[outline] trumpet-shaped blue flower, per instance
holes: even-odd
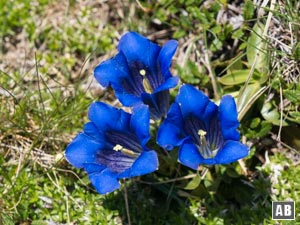
[[[156,152],[147,148],[146,145],[150,137],[149,131],[150,121],[148,106],[142,105],[133,108],[133,113],[130,114],[100,102],[96,102],[90,106],[88,116],[91,121],[85,124],[83,132],[78,134],[72,142],[68,146],[65,153],[67,160],[74,166],[78,168],[84,168],[88,174],[92,184],[100,194],[105,194],[113,191],[120,187],[119,179],[143,175],[157,170],[158,166],[158,161]]]
[[[175,146],[180,146],[178,159],[182,164],[196,170],[200,164],[225,164],[233,162],[248,155],[249,147],[240,142],[240,136],[237,130],[239,123],[237,119],[237,112],[235,103],[233,98],[228,95],[223,97],[219,106],[209,100],[209,98],[192,86],[188,85],[183,85],[180,89],[175,101],[171,106],[166,118],[160,127],[157,137],[157,143],[164,148],[171,151]]]
[[[169,103],[169,89],[175,87],[178,82],[178,77],[173,77],[169,70],[172,60],[172,58],[177,48],[177,41],[173,40],[169,41],[162,47],[152,42],[146,38],[134,32],[129,32],[121,37],[118,47],[119,52],[115,57],[103,62],[95,68],[94,75],[98,82],[104,87],[111,86],[114,90],[117,97],[124,106],[134,106],[132,105],[143,103],[149,106],[152,119],[158,119],[167,114]]]

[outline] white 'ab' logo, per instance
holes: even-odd
[[[276,208],[276,213],[275,211],[276,216],[290,216],[292,215],[291,206],[292,205],[277,205]]]
[[[294,220],[295,218],[295,203],[292,201],[284,201],[280,202],[275,201],[273,202],[272,203],[272,219],[275,220]]]

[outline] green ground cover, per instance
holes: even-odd
[[[277,200],[294,200],[299,214],[300,190],[300,110],[300,23],[300,2],[291,0],[283,1],[225,1],[172,0],[146,1],[92,1],[20,0],[8,1],[0,0],[0,224],[44,225],[51,224],[228,224],[300,224],[299,216],[293,221],[272,221],[271,202]],[[223,94],[233,94],[237,103],[241,125],[242,142],[251,147],[250,155],[239,162],[211,167],[205,176],[201,177],[204,167],[197,173],[177,163],[176,150],[167,154],[161,149],[156,149],[160,156],[160,169],[155,173],[125,181],[121,189],[104,197],[95,191],[84,172],[73,168],[64,158],[64,151],[67,145],[82,128],[87,119],[87,107],[94,101],[102,101],[118,106],[112,90],[101,88],[93,78],[93,70],[97,64],[115,54],[118,41],[123,33],[130,30],[137,31],[160,45],[171,39],[178,39],[179,45],[173,63],[172,72],[180,77],[182,82],[192,84],[205,92],[209,97],[217,102]],[[177,92],[176,87],[171,94],[175,96]]]

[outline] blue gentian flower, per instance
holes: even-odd
[[[178,82],[178,77],[173,77],[169,70],[172,60],[172,58],[177,48],[177,41],[173,40],[168,41],[162,48],[148,39],[134,32],[129,32],[121,37],[118,47],[119,52],[115,57],[103,62],[95,68],[94,75],[97,81],[104,87],[111,86],[114,90],[117,97],[124,106],[131,106],[142,103],[148,105],[151,114],[151,118],[155,119],[159,119],[167,114],[169,103],[169,89],[175,87]]]
[[[83,132],[78,134],[72,142],[68,146],[65,153],[67,160],[74,166],[78,168],[84,168],[88,174],[92,184],[100,194],[105,194],[113,191],[120,187],[119,179],[143,175],[157,170],[158,166],[158,160],[156,152],[147,148],[146,145],[150,137],[149,131],[150,121],[150,117],[148,107],[144,105],[134,107],[132,114],[127,113],[120,109],[115,108],[100,102],[96,102],[90,106],[88,114],[90,121],[84,125]]]
[[[188,85],[183,85],[180,89],[175,101],[171,106],[169,111],[167,117],[162,124],[159,129],[157,137],[157,143],[162,147],[168,150],[172,150],[176,146],[180,146],[178,159],[179,158],[180,163],[196,170],[200,164],[205,164],[209,165],[216,164],[225,164],[233,162],[248,155],[249,147],[240,142],[240,135],[237,129],[239,125],[237,114],[236,106],[233,98],[228,95],[223,97],[219,106],[214,103],[205,95],[192,86]]]

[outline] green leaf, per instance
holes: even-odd
[[[180,30],[180,29],[174,32],[176,33],[173,34],[173,38],[176,39],[178,39],[183,37],[187,34],[186,33],[184,30]]]
[[[0,214],[0,220],[1,224],[10,225],[14,225],[15,224],[9,216],[4,214]]]
[[[224,85],[235,85],[245,83],[249,74],[250,70],[236,70],[232,71],[223,76],[218,79],[219,82]]]
[[[270,122],[275,125],[279,125],[286,126],[289,124],[285,121],[283,119],[281,124],[281,118],[279,110],[275,105],[270,102],[268,102],[264,104],[261,110],[261,113],[264,119]]]
[[[262,123],[260,125],[261,129],[257,132],[256,131],[256,136],[254,137],[263,137],[268,134],[271,130],[272,128],[272,124],[270,122],[266,121],[262,121]]]
[[[252,120],[249,118],[250,120],[245,121],[245,122],[243,125],[243,133],[246,137],[251,139],[254,138],[260,138],[265,136],[269,133],[272,128],[272,123],[269,122],[264,120],[262,122],[260,118],[257,117]],[[258,126],[253,127],[253,123]],[[256,123],[260,122],[259,123],[259,124]]]
[[[218,79],[221,84],[226,85],[234,85],[241,84],[245,83],[251,71],[250,69],[244,69],[240,70],[228,70],[227,74],[223,76]],[[256,70],[253,72],[253,76],[251,76],[250,83],[256,82],[257,81],[262,84],[262,83],[266,82],[267,78],[266,74],[260,73]]]
[[[290,112],[289,113],[289,114],[295,122],[300,123],[300,112],[294,111]]]
[[[36,220],[32,221],[31,225],[46,225],[49,223],[39,220]]]
[[[209,76],[208,78],[207,74],[201,74],[196,64],[190,60],[187,60],[187,61],[184,66],[184,67],[181,68],[178,64],[177,66],[178,74],[183,82],[190,83],[188,84],[193,84],[204,85],[209,82]]]
[[[261,87],[259,83],[258,82],[254,82],[256,83],[250,84],[244,89],[243,90],[241,94],[238,99],[237,104],[237,108],[239,113],[243,111],[247,106],[248,110],[254,102],[252,104],[250,101],[253,96],[259,91]]]
[[[285,90],[283,93],[284,97],[291,101],[292,103],[296,104],[300,104],[300,91],[298,90]]]
[[[245,20],[248,20],[252,18],[254,14],[254,10],[255,10],[254,4],[252,0],[246,0],[243,8],[243,15]]]
[[[218,50],[221,50],[223,45],[223,43],[217,38],[215,38],[212,42],[210,48],[210,50],[214,52]]]
[[[253,128],[257,128],[261,122],[261,119],[257,117],[253,119],[250,124],[250,128],[255,129]]]
[[[254,67],[260,72],[268,74],[268,70],[269,60],[268,55],[266,51],[267,47],[267,43],[266,42],[262,37],[264,29],[263,24],[259,22],[254,25],[254,26],[249,39],[248,38],[247,47],[247,51],[246,51],[249,64],[252,65],[255,63]]]
[[[186,190],[192,190],[196,189],[199,185],[201,181],[201,177],[198,172],[197,175],[183,188]]]
[[[242,58],[244,55],[245,54],[240,54],[230,60],[231,61],[229,65],[228,66],[227,73],[232,72],[238,70],[242,70],[244,68],[244,64],[242,60]]]
[[[237,173],[237,172],[233,167],[229,167],[226,169],[226,173],[229,177],[233,178],[237,178],[241,176]]]

